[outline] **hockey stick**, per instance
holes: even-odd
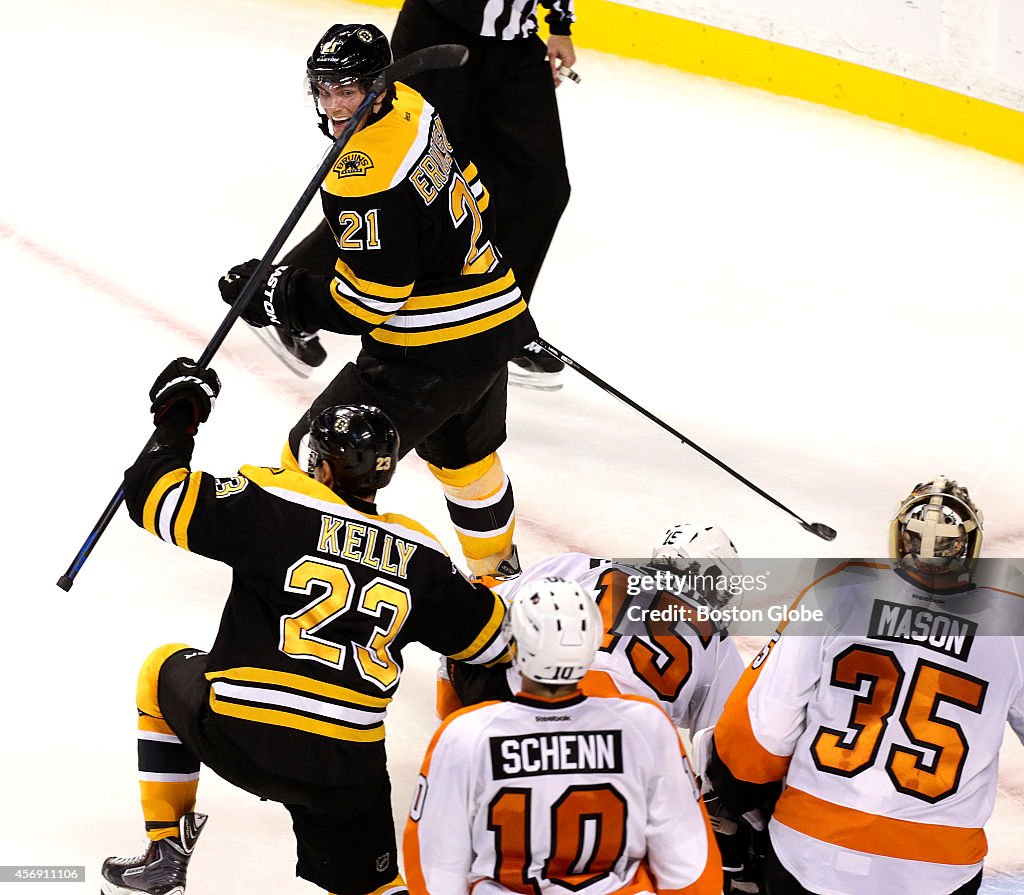
[[[767,500],[794,518],[803,529],[827,541],[833,541],[837,535],[836,530],[822,523],[809,523],[741,474],[628,397],[555,347],[538,337],[533,341],[548,353],[598,386],[632,408],[693,449]]]
[[[353,135],[363,122],[376,101],[393,82],[430,70],[460,67],[468,57],[468,49],[458,44],[445,44],[422,49],[395,62],[377,76],[366,95],[327,154],[250,278],[207,345],[197,362],[199,369],[206,369],[221,346],[235,322],[254,295],[284,244]],[[122,482],[65,573],[57,580],[57,586],[66,591],[70,590],[77,575],[124,499],[124,488]],[[151,438],[142,451],[149,447]]]

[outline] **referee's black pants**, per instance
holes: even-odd
[[[560,218],[568,202],[570,190],[555,92],[544,43],[537,35],[509,40],[478,36],[443,18],[426,0],[405,0],[395,27],[392,46],[396,59],[423,47],[444,43],[458,43],[469,47],[469,60],[462,68],[426,72],[407,81],[438,110],[459,159],[474,161],[491,196],[497,227],[497,246],[510,262],[525,298],[529,301]]]

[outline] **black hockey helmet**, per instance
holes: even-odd
[[[339,86],[356,82],[364,91],[368,91],[375,76],[392,63],[393,58],[388,39],[376,26],[369,24],[359,24],[347,25],[337,24],[331,26],[318,42],[307,62],[306,85],[319,118],[319,127],[326,136],[333,139],[327,116],[320,107],[318,86],[329,84]]]
[[[310,82],[323,81],[339,84],[365,82],[364,87],[368,88],[373,78],[392,63],[392,53],[387,37],[373,24],[359,24],[345,25],[337,24],[331,26],[318,42],[307,62],[307,76]]]
[[[332,406],[322,411],[315,419],[310,427],[309,444],[310,451],[308,471],[311,476],[322,461],[328,461],[333,473],[335,490],[360,496],[384,487],[390,482],[397,465],[399,452],[399,437],[395,427],[387,415],[377,407],[363,404]]]

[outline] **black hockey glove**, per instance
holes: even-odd
[[[259,327],[274,325],[292,328],[287,306],[287,297],[290,279],[301,269],[285,265],[278,265],[270,268],[247,305],[241,312],[242,318],[252,326]],[[253,259],[242,264],[234,266],[220,279],[218,284],[222,299],[231,306],[235,303],[260,263],[259,259]]]
[[[191,416],[187,423],[189,433],[194,435],[200,423],[207,421],[221,387],[219,377],[213,369],[199,369],[195,361],[188,358],[178,358],[170,363],[158,376],[150,390],[151,406],[155,425],[159,425],[173,409],[180,405],[190,410]]]

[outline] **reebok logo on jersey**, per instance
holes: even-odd
[[[964,660],[968,658],[977,629],[977,624],[964,618],[930,609],[876,600],[873,606],[867,637],[877,640],[912,643],[955,658]]]
[[[575,774],[582,771],[601,771],[622,774],[622,734],[620,730],[580,732],[546,733],[505,737],[493,737],[489,740],[492,776],[495,780],[557,774]]]
[[[557,715],[553,716],[535,716],[535,722],[547,722],[566,721],[570,720],[570,716],[566,715]]]

